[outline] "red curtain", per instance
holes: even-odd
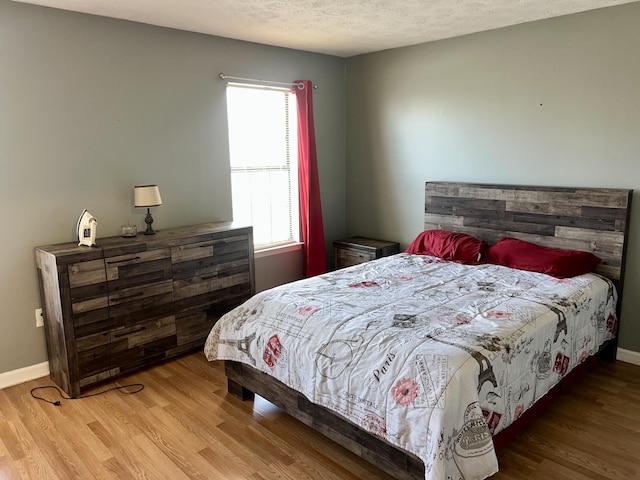
[[[294,83],[302,83],[304,88],[293,87],[297,100],[298,122],[298,165],[299,187],[300,216],[304,261],[303,271],[305,278],[327,272],[325,245],[323,225],[317,159],[315,133],[313,115],[313,87],[310,80],[298,80]]]

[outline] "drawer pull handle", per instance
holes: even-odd
[[[119,302],[123,301],[142,296],[144,295],[144,292],[140,291],[133,294],[112,299],[113,302]]]
[[[140,256],[136,256],[128,259],[126,259],[115,261],[109,261],[106,263],[110,265],[113,264],[122,263],[126,262],[133,261],[141,259],[141,257]]]
[[[128,333],[114,334],[114,338],[118,338],[129,335],[137,333],[142,331],[146,329],[145,325],[141,327]]]

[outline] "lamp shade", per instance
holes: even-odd
[[[158,206],[162,205],[162,202],[158,185],[140,185],[134,187],[134,207],[151,207]]]

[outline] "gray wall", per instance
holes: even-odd
[[[348,233],[398,240],[405,246],[421,230],[424,181],[444,180],[640,188],[640,170],[636,167],[640,143],[640,61],[640,3],[633,4],[348,59],[299,52],[0,0],[0,218],[3,223],[0,257],[0,373],[46,361],[43,329],[36,329],[33,311],[39,304],[32,247],[39,245],[73,240],[76,219],[84,207],[98,217],[98,236],[115,235],[126,220],[143,226],[143,213],[132,208],[132,188],[135,183],[158,182],[165,205],[154,214],[156,229],[231,218],[224,87],[217,73],[276,79],[310,78],[321,87],[315,91],[316,127],[328,255],[331,241]],[[640,226],[640,207],[633,214],[620,346],[640,353],[640,299],[634,294],[640,286],[640,259],[636,251]],[[289,256],[256,260],[259,289],[299,277],[299,251]],[[345,64],[348,81],[345,93]]]
[[[281,80],[310,79],[319,85],[314,95],[319,165],[327,240],[345,234],[345,61],[339,58],[265,46],[0,0],[0,218],[3,224],[0,257],[0,373],[47,361],[43,330],[35,327],[34,309],[40,306],[33,253],[35,245],[73,241],[76,219],[85,207],[98,218],[98,237],[116,235],[127,221],[143,226],[143,212],[133,209],[133,186],[137,183],[158,183],[165,206],[154,210],[154,229],[231,219],[231,208],[224,84],[217,73]],[[279,268],[276,280],[270,279],[272,264],[261,258],[255,263],[260,286],[291,279]],[[299,262],[284,262],[293,277],[299,275]]]
[[[424,181],[435,180],[628,188],[640,189],[640,2],[416,46],[349,58],[347,65],[347,232],[400,241],[405,247],[423,228]],[[640,258],[638,250],[640,223],[640,199],[634,199],[620,338],[620,347],[640,353]]]

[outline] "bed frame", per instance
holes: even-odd
[[[626,189],[549,187],[433,182],[426,182],[424,229],[442,229],[470,234],[489,243],[493,243],[503,236],[510,236],[545,246],[590,251],[602,259],[595,272],[614,280],[619,294],[617,309],[619,321],[632,191]],[[424,465],[420,459],[363,430],[342,417],[320,406],[313,404],[302,395],[269,376],[243,364],[226,361],[225,365],[229,393],[243,400],[252,399],[255,392],[296,418],[398,479],[424,479]],[[577,368],[511,426],[494,436],[495,449],[501,448],[557,396],[564,386],[571,382],[590,362],[585,362],[581,368]],[[611,361],[615,359],[617,338],[606,344],[600,355]]]

